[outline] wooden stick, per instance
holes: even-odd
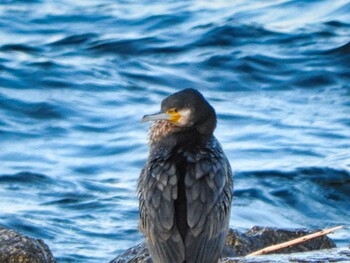
[[[325,235],[330,233],[336,230],[343,228],[343,226],[337,226],[335,227],[323,230],[298,238],[289,241],[274,245],[272,245],[262,249],[249,254],[246,256],[254,256],[266,254],[275,251],[294,245],[300,243],[304,242],[311,239]]]

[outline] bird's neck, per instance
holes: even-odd
[[[167,121],[155,121],[152,125],[149,132],[149,141],[151,145],[157,143],[166,137],[173,133],[180,132],[182,128],[171,123]]]
[[[157,121],[153,123],[150,129],[149,138],[149,142],[151,149],[160,144],[167,147],[169,149],[173,148],[180,145],[192,145],[197,144],[205,140],[207,136],[200,134],[196,129],[184,127],[180,127],[173,124],[167,121]]]

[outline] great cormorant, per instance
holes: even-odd
[[[155,121],[150,129],[149,156],[147,162],[140,175],[138,183],[138,191],[140,211],[140,230],[145,234],[150,253],[154,263],[216,263],[221,255],[227,236],[231,205],[233,184],[231,167],[219,143],[213,134],[216,124],[216,114],[213,108],[196,89],[185,89],[171,95],[162,101],[160,113],[144,116],[142,121]]]

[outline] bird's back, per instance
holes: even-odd
[[[215,263],[219,258],[226,239],[229,220],[233,186],[231,169],[226,157],[216,139],[213,136],[209,139],[174,145],[171,149],[165,142],[166,148],[160,144],[151,149],[149,159],[140,176],[138,187],[140,202],[140,229],[146,235],[152,259],[156,263]]]

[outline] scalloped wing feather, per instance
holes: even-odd
[[[149,247],[154,263],[182,263],[185,258],[185,250],[183,242],[174,222],[174,201],[177,197],[177,182],[175,165],[170,165],[166,163],[168,156],[156,157],[145,166],[150,168],[142,170],[138,184],[138,193],[140,201],[140,229],[147,237]],[[148,191],[142,191],[145,187]]]
[[[215,151],[208,152],[194,153],[198,156],[190,156],[191,160],[196,158],[195,168],[189,168],[184,181],[191,182],[186,184],[187,210],[187,220],[190,227],[190,231],[187,236],[185,244],[186,248],[186,262],[201,263],[212,263],[221,256],[214,251],[221,251],[225,242],[228,229],[232,196],[233,181],[232,180],[232,172],[228,161],[217,142]]]

